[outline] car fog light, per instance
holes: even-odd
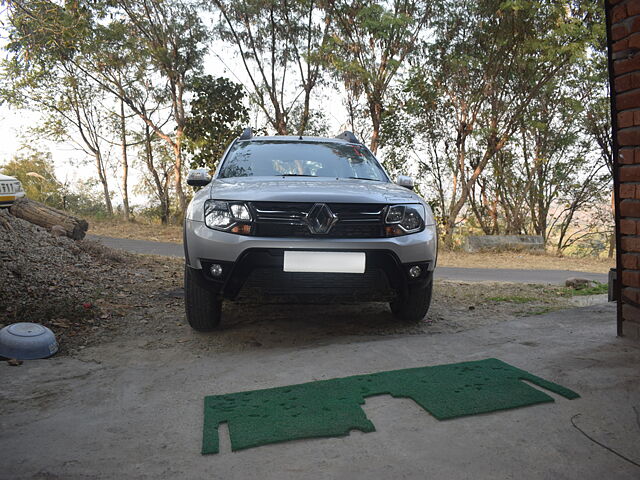
[[[210,272],[213,277],[219,277],[222,275],[223,271],[222,266],[218,264],[213,264],[210,268]]]
[[[410,277],[412,278],[416,278],[420,276],[422,272],[422,268],[421,267],[416,265],[417,266],[414,266],[410,267],[409,272]]]

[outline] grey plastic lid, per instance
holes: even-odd
[[[0,330],[0,356],[24,360],[45,358],[55,354],[58,350],[58,345],[54,334],[50,329],[39,324],[26,322],[20,322],[7,326]]]

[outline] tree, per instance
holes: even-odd
[[[332,17],[323,16],[315,0],[241,0],[235,1],[213,0],[221,16],[218,31],[222,39],[235,46],[247,76],[252,100],[257,104],[271,126],[280,135],[295,132],[302,136],[311,118],[311,95],[322,78],[321,61],[318,53],[326,44]],[[301,105],[302,109],[296,109],[296,105]]]
[[[125,25],[130,34],[126,43],[129,58],[151,65],[166,81],[166,93],[170,101],[175,130],[173,135],[168,134],[161,129],[159,125],[146,115],[146,110],[139,104],[139,92],[129,84],[123,85],[122,79],[115,75],[113,70],[108,70],[109,62],[97,78],[104,88],[119,98],[153,130],[156,134],[170,145],[174,153],[174,186],[181,212],[186,210],[186,198],[182,183],[182,173],[184,166],[182,147],[183,138],[186,121],[185,96],[189,76],[200,72],[204,55],[206,51],[205,43],[208,38],[208,33],[202,22],[196,5],[178,0],[171,1],[151,0],[132,1],[128,0],[115,0],[114,4],[127,15]]]
[[[364,95],[372,128],[370,147],[373,152],[377,151],[380,140],[380,133],[385,107],[385,99],[394,79],[409,56],[416,51],[416,45],[430,17],[429,3],[416,0],[395,0],[391,2],[376,0],[327,0],[322,3],[328,16],[333,19],[332,35],[325,49],[325,61],[334,74],[344,85],[351,98],[350,105],[356,99]]]
[[[172,153],[168,144],[155,136],[148,125],[145,125],[143,135],[144,147],[139,153],[139,158],[146,167],[147,172],[143,177],[142,185],[140,186],[139,191],[157,200],[159,205],[159,214],[162,225],[168,224],[170,216],[171,202],[171,175],[173,167],[173,162],[171,159]]]
[[[190,111],[185,123],[185,148],[192,155],[191,164],[193,168],[205,167],[214,170],[218,161],[222,156],[228,144],[242,132],[243,125],[248,121],[248,111],[243,104],[244,90],[242,86],[222,77],[216,79],[209,75],[193,78],[189,86],[194,96],[189,105]]]
[[[473,193],[483,172],[497,154],[505,148],[521,125],[521,121],[531,102],[563,71],[584,55],[593,35],[592,26],[593,6],[586,7],[560,2],[541,3],[527,0],[504,2],[497,0],[460,1],[442,0],[434,20],[434,42],[426,47],[425,62],[414,67],[406,88],[413,97],[413,106],[423,101],[444,114],[436,120],[451,124],[440,141],[445,151],[449,151],[454,159],[445,226],[445,244],[451,246],[459,215]],[[421,132],[433,127],[433,116],[422,116]]]
[[[47,0],[7,1],[10,39],[6,47],[9,57],[2,62],[0,99],[19,108],[33,108],[42,111],[46,116],[39,131],[55,140],[69,140],[94,158],[96,168],[103,190],[104,203],[110,215],[113,211],[101,140],[102,136],[104,115],[97,100],[102,96],[96,90],[96,86],[75,61],[83,40],[90,30],[91,19],[86,10],[73,3],[64,8]]]
[[[174,184],[181,212],[186,208],[186,200],[182,185],[183,158],[182,141],[186,118],[185,103],[185,90],[189,76],[201,70],[208,32],[202,23],[197,5],[180,1],[146,0],[141,1],[117,0],[110,2],[72,2],[62,7],[47,0],[9,0],[9,6],[13,40],[10,45],[14,62],[27,69],[33,61],[46,68],[73,70],[76,76],[88,79],[92,86],[122,102],[172,148],[174,153]],[[143,85],[149,82],[156,84],[158,77],[165,84],[157,89],[169,100],[174,128],[169,134],[152,118],[145,115]]]

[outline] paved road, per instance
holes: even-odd
[[[566,270],[535,270],[513,269],[471,268],[448,267],[437,267],[436,272],[436,278],[458,281],[478,282],[487,281],[518,283],[555,284],[563,284],[568,277],[580,277],[604,283],[608,281],[607,274],[581,272]],[[99,241],[109,247],[136,253],[160,255],[174,257],[183,257],[183,248],[181,244],[166,242],[158,242],[115,238],[100,236],[88,235],[87,238]]]

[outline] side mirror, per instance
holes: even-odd
[[[412,190],[414,189],[415,183],[413,178],[409,176],[399,175],[396,180],[396,184],[409,189]]]
[[[187,184],[193,187],[201,187],[205,186],[210,183],[211,177],[208,172],[208,169],[204,168],[197,168],[189,171],[187,178]]]

